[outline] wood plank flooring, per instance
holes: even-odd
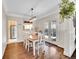
[[[63,53],[64,52],[63,48],[61,48],[57,46],[47,43],[46,44],[45,49],[45,53],[42,53],[38,56],[40,57],[34,56],[33,57],[32,49],[31,47],[30,52],[26,51],[28,50],[24,48],[23,43],[11,43],[13,44],[8,44],[4,54],[3,59],[69,59],[69,58],[64,56]]]

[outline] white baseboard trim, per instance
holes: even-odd
[[[24,42],[24,40],[17,40],[19,41],[15,41],[18,42]]]
[[[50,43],[53,44],[54,44],[62,48],[63,48],[63,45],[56,41],[52,41],[46,40],[45,41]]]
[[[48,42],[52,44],[54,44],[62,48],[64,48],[64,55],[70,57],[71,57],[73,53],[75,50],[75,48],[72,49],[72,51],[68,52],[65,50],[64,45],[63,45],[56,41],[51,42],[51,41],[46,40],[46,42]],[[70,48],[70,47],[69,46],[69,48]]]
[[[8,42],[8,44],[14,43],[23,42],[23,40],[15,40]]]

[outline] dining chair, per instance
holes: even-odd
[[[25,33],[24,36],[24,40],[23,45],[25,48],[26,49],[27,49],[27,45],[28,41],[27,41],[30,35],[30,33]]]
[[[38,40],[39,40],[37,45],[38,47],[38,55],[40,55],[40,52],[44,52],[45,50],[44,46],[45,48],[45,39],[43,34],[39,33],[38,34]]]

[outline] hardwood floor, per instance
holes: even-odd
[[[54,45],[47,43],[46,44],[45,49],[45,53],[40,53],[39,57],[35,56],[34,57],[32,53],[32,49],[31,47],[30,52],[26,51],[28,50],[23,47],[23,43],[11,43],[13,44],[8,44],[4,54],[3,59],[69,59],[69,58],[64,56],[63,53],[64,49]]]

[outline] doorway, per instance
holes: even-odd
[[[8,43],[11,43],[16,42],[17,38],[17,26],[16,26],[17,24],[16,20],[8,20]]]

